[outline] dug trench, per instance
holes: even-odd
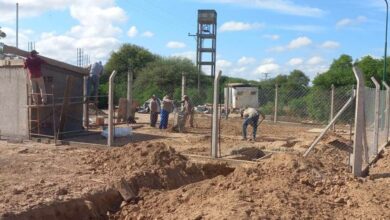
[[[214,178],[221,175],[225,176],[233,172],[234,168],[230,167],[225,163],[194,163],[184,156],[178,153],[172,148],[167,146],[163,143],[146,143],[138,146],[134,145],[128,146],[107,151],[97,151],[85,158],[85,163],[93,165],[96,169],[95,171],[96,175],[103,174],[107,175],[106,181],[107,185],[100,190],[96,191],[92,194],[88,194],[66,201],[57,201],[18,213],[6,213],[1,216],[0,219],[22,220],[45,219],[109,219],[109,216],[118,211],[126,204],[135,204],[145,199],[140,195],[140,191],[151,190],[158,190],[162,191],[171,190],[193,183]]]

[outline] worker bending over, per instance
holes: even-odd
[[[242,113],[242,117],[244,118],[242,130],[242,134],[243,136],[242,140],[246,140],[247,138],[247,129],[248,125],[251,125],[253,128],[253,141],[257,140],[256,139],[256,134],[257,128],[259,124],[259,118],[260,114],[262,118],[261,120],[262,122],[265,118],[265,115],[256,109],[251,107],[248,107],[244,109]]]

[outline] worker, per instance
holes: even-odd
[[[254,142],[256,140],[256,136],[257,128],[259,124],[259,117],[261,114],[262,119],[261,121],[265,119],[265,115],[261,112],[251,107],[246,107],[242,112],[242,116],[244,119],[242,130],[242,140],[247,140],[247,129],[248,125],[251,125],[253,128],[253,133],[252,137]]]
[[[88,82],[87,96],[92,96],[96,102],[97,98],[98,100],[99,79],[102,74],[104,69],[101,61],[91,64],[90,68]],[[92,93],[91,95],[91,89],[92,89]],[[93,89],[91,88],[92,87],[93,87]]]
[[[156,125],[157,120],[158,116],[159,110],[157,99],[155,95],[152,95],[150,103],[150,125],[151,127],[155,127]]]
[[[184,119],[184,123],[183,127],[185,127],[186,121],[189,120],[190,127],[192,128],[195,126],[193,125],[194,117],[193,107],[192,103],[189,98],[188,95],[184,95],[182,101],[180,102],[185,104],[183,105]]]
[[[165,95],[162,101],[161,108],[161,113],[160,118],[161,118],[160,122],[159,129],[167,129],[168,123],[169,115],[173,110],[174,108],[173,101],[171,100],[169,95]]]
[[[47,63],[37,55],[39,54],[36,50],[32,50],[27,58],[24,63],[24,68],[28,70],[32,91],[32,96],[34,104],[38,105],[39,104],[38,99],[38,89],[36,88],[39,88],[41,97],[42,104],[44,105],[47,103],[47,99],[44,80],[42,76],[41,67],[42,64]]]

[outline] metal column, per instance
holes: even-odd
[[[115,69],[110,76],[109,81],[109,90],[108,105],[109,109],[108,120],[108,136],[107,141],[108,141],[107,145],[110,146],[112,146],[114,141],[114,125],[113,127],[114,119],[114,87],[115,85],[114,80],[116,73]]]
[[[214,93],[213,100],[214,98],[213,105],[212,125],[212,144],[211,148],[212,157],[217,159],[218,155],[219,144],[218,141],[219,131],[218,116],[219,108],[218,110],[219,102],[219,79],[222,73],[220,70],[219,73],[215,76],[214,81]]]
[[[357,81],[356,94],[356,101],[355,120],[354,141],[353,146],[352,163],[352,167],[353,175],[358,177],[362,176],[362,166],[363,160],[362,156],[363,150],[363,136],[365,135],[364,118],[364,90],[365,88],[363,75],[360,69],[356,66],[354,66],[353,69],[354,74]]]

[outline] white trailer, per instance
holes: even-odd
[[[228,84],[228,105],[230,109],[241,109],[247,107],[259,108],[258,95],[258,88],[256,87],[245,84],[237,83],[231,83],[233,84]]]

